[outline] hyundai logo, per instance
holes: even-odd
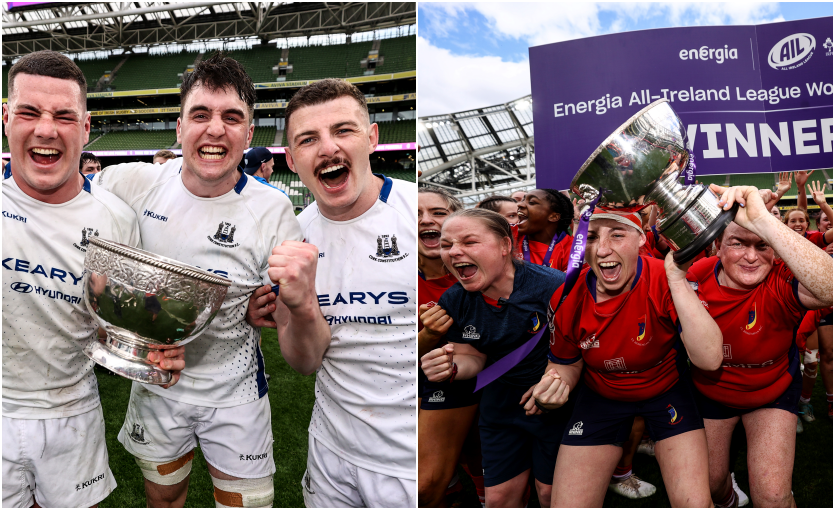
[[[33,289],[32,285],[26,283],[20,282],[15,282],[11,284],[11,289],[17,292],[24,293],[30,293]]]

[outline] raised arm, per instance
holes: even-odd
[[[806,191],[805,186],[807,181],[809,177],[813,171],[803,172],[805,171],[799,171],[795,173],[795,180],[797,187],[797,208],[805,211],[808,209]]]
[[[719,368],[723,360],[722,345],[723,336],[720,329],[703,305],[686,278],[687,270],[692,263],[692,259],[682,266],[677,265],[674,261],[672,251],[665,257],[665,268],[673,302],[681,325],[681,338],[692,363],[703,370],[712,371]]]
[[[827,204],[824,193],[825,193],[826,184],[821,185],[817,180],[812,183],[807,185],[808,190],[816,204],[820,207],[821,213],[826,215],[831,225],[832,224],[833,218],[833,212],[831,207]],[[833,235],[833,229],[831,229],[824,233],[824,238],[827,244],[832,243]]]
[[[279,295],[275,302],[276,308],[272,315],[277,326],[278,339],[283,357],[292,368],[303,375],[309,375],[317,370],[331,341],[331,330],[320,310],[315,288],[315,277],[318,258],[318,248],[311,244],[295,241],[285,241],[279,246],[274,248],[269,259],[269,278],[280,286]]]
[[[438,305],[431,307],[424,304],[419,307],[420,319],[424,327],[418,334],[418,357],[422,357],[435,347],[441,340],[452,324],[452,319],[447,314],[445,310]]]
[[[764,205],[769,212],[779,201],[791,187],[792,172],[781,172],[779,175],[776,194]]]
[[[817,309],[832,305],[833,299],[833,268],[832,259],[825,252],[790,229],[767,211],[756,188],[748,186],[728,188],[711,185],[712,189],[721,196],[720,203],[725,209],[729,209],[734,201],[741,204],[734,221],[738,224],[756,234],[768,244],[785,263],[800,283],[799,294],[801,304],[810,309]]]

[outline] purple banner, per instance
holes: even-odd
[[[772,172],[832,168],[832,133],[833,17],[751,26],[690,27],[648,30],[593,37],[529,48],[537,161],[537,188],[567,189],[577,171],[600,143],[631,116],[654,100],[665,97],[687,127],[690,148],[698,163],[698,175]]]

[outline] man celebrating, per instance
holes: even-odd
[[[254,86],[240,63],[219,53],[199,63],[181,85],[181,113],[177,123],[177,134],[184,156],[161,165],[135,162],[107,168],[95,182],[124,199],[138,214],[144,249],[188,263],[232,280],[221,310],[203,334],[187,345],[187,370],[182,371],[182,382],[170,392],[161,392],[156,386],[133,383],[128,413],[118,439],[135,458],[143,473],[149,506],[184,506],[194,449],[199,442],[215,487],[217,506],[270,507],[273,501],[273,453],[270,409],[258,330],[244,322],[249,294],[268,280],[270,248],[293,255],[302,252],[284,267],[279,311],[283,320],[282,335],[293,336],[304,344],[308,333],[316,335],[315,320],[326,326],[316,304],[313,284],[299,283],[296,273],[315,273],[316,248],[304,243],[289,200],[277,190],[260,184],[236,169],[253,135]]]
[[[96,337],[97,324],[82,302],[82,275],[88,236],[97,236],[135,247],[140,241],[135,213],[111,193],[94,187],[78,172],[82,149],[90,134],[90,115],[86,108],[86,81],[80,69],[66,56],[48,50],[25,55],[9,70],[9,102],[3,105],[3,121],[14,163],[3,175],[3,198],[2,441],[2,507],[90,507],[100,502],[117,486],[108,466],[103,416],[92,362],[80,349]],[[165,359],[154,356],[164,370],[183,369],[182,347],[165,351]]]
[[[289,102],[285,114],[289,146],[285,160],[317,200],[298,216],[307,241],[319,247],[316,286],[317,300],[331,328],[314,341],[302,342],[300,338],[278,335],[284,357],[293,368],[305,375],[317,371],[316,398],[311,419],[307,471],[302,483],[307,507],[416,507],[415,470],[416,409],[415,364],[416,301],[415,268],[417,191],[415,185],[372,174],[369,159],[378,142],[378,126],[370,123],[365,97],[355,86],[341,80],[327,79],[302,88]],[[270,278],[276,282],[285,259],[278,255],[270,258]]]

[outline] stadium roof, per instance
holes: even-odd
[[[277,38],[320,35],[334,33],[353,33],[388,28],[416,22],[416,4],[412,2],[361,3],[357,2],[317,3],[261,2],[204,2],[101,2],[91,3],[49,2],[3,3],[2,22],[2,56],[8,58],[46,49],[64,52],[78,52],[170,43],[182,43],[243,37],[260,37],[264,42]]]
[[[423,173],[418,182],[444,187],[454,192],[467,203],[473,203],[497,191],[510,192],[517,189],[530,189],[535,186],[535,162],[531,95],[511,102],[478,109],[449,114],[420,117],[418,126],[419,168]]]

